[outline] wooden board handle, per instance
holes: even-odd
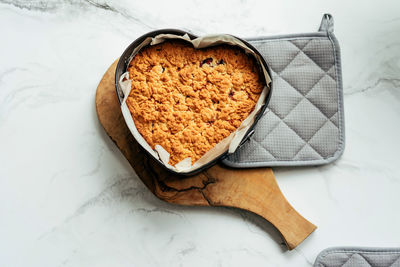
[[[293,249],[299,244],[315,230],[316,226],[300,215],[289,203],[281,192],[271,169],[262,168],[241,170],[222,168],[209,169],[210,176],[217,176],[221,183],[217,183],[208,187],[205,193],[216,206],[225,206],[236,207],[248,210],[259,215],[268,221],[276,227],[283,237],[289,249]],[[227,195],[216,193],[219,191],[227,191],[232,193]]]
[[[113,63],[103,77],[97,89],[96,100],[96,107],[99,120],[107,133],[121,151],[145,185],[161,200],[171,203],[193,206],[222,206],[240,208],[257,214],[269,221],[280,231],[289,249],[293,249],[315,230],[316,226],[309,222],[296,212],[284,197],[277,184],[271,168],[245,169],[233,169],[220,165],[216,165],[192,177],[179,177],[168,172],[152,159],[145,154],[135,140],[125,124],[117,98],[114,85],[114,75],[117,61]]]

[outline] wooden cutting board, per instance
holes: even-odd
[[[182,177],[171,174],[162,168],[156,161],[149,157],[145,153],[134,139],[126,125],[121,112],[115,89],[114,78],[117,61],[115,61],[104,75],[97,88],[96,99],[96,107],[99,120],[106,132],[124,155],[142,181],[155,196],[166,202],[190,206],[220,206],[240,208],[257,214],[272,223],[281,234],[288,248],[293,249],[315,230],[316,226],[305,219],[290,205],[283,195],[278,186],[271,168],[243,169],[234,169],[218,164],[192,177]]]

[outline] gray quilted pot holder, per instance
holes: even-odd
[[[314,264],[314,267],[400,267],[400,248],[354,248],[346,247],[344,248],[330,248],[323,251],[319,254]]]
[[[233,154],[229,156],[222,162],[228,166],[241,168],[252,167],[317,165],[329,163],[340,157],[344,149],[344,120],[340,50],[339,45],[333,33],[333,18],[328,14],[324,14],[319,31],[314,33],[248,39],[250,43],[256,47],[265,58],[272,71],[273,86],[272,95],[267,111],[258,123],[252,136]]]

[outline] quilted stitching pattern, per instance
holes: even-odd
[[[383,252],[385,251],[370,252],[356,251],[358,252],[344,251],[337,251],[339,252],[330,253],[324,256],[315,263],[314,266],[319,267],[400,267],[400,252]]]
[[[294,162],[324,160],[333,156],[338,149],[341,141],[340,136],[341,132],[339,120],[343,115],[339,108],[338,89],[333,45],[329,37],[308,37],[310,38],[260,40],[251,42],[265,58],[271,68],[274,87],[269,106],[265,114],[257,124],[254,135],[232,155],[224,161],[232,162],[239,167],[245,167],[255,163],[267,166],[271,166],[278,162]]]

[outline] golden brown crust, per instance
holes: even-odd
[[[252,111],[264,86],[254,60],[238,48],[225,45],[196,50],[189,44],[180,41],[169,41],[157,45],[145,47],[133,58],[128,69],[132,87],[130,94],[126,102],[138,130],[152,148],[159,144],[171,154],[169,163],[173,165],[190,156],[193,163],[219,142],[231,134]]]

